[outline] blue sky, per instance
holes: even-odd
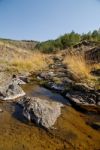
[[[0,37],[4,38],[19,39],[28,39],[42,41],[50,39],[54,39],[65,33],[69,32],[73,30],[80,33],[87,32],[91,30],[98,29],[100,26],[100,0],[0,0]]]

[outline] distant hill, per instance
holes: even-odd
[[[34,49],[38,42],[36,41],[34,41],[30,40],[32,41],[24,40],[18,41],[18,40],[4,39],[0,38],[0,46],[1,44],[7,46],[9,45],[9,47],[12,46],[10,47],[15,46],[13,47],[29,50],[27,49],[31,50],[35,50]]]

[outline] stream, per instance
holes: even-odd
[[[100,148],[100,131],[92,128],[87,122],[98,121],[100,121],[100,117],[99,114],[85,114],[75,110],[75,109],[71,107],[69,101],[59,94],[51,91],[38,85],[31,83],[33,84],[27,84],[22,86],[27,95],[32,96],[38,97],[52,101],[56,101],[61,103],[64,104],[64,108],[62,108],[62,115],[58,118],[56,124],[53,126],[57,129],[48,131],[46,131],[40,127],[37,127],[35,123],[31,123],[26,120],[23,116],[22,113],[22,109],[19,105],[14,102],[0,102],[0,107],[3,111],[0,115],[0,150],[75,150],[99,150]]]

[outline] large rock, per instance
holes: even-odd
[[[76,84],[72,86],[71,90],[66,93],[66,97],[69,98],[72,103],[80,104],[85,105],[99,105],[100,99],[100,94],[93,89],[84,84],[78,83],[80,84]]]
[[[48,82],[44,84],[45,87],[49,89],[53,90],[60,93],[64,91],[65,87],[66,86],[62,83]]]
[[[64,84],[58,84],[54,83],[51,85],[51,89],[58,91],[62,91],[60,92],[64,91],[65,87]]]
[[[52,72],[43,72],[39,74],[39,77],[46,80],[50,80],[56,75]]]
[[[27,119],[32,121],[33,120],[39,125],[40,125],[46,128],[51,128],[55,123],[58,117],[60,116],[61,112],[61,108],[62,104],[55,102],[43,99],[42,99],[35,97],[25,97],[20,101],[18,103],[23,106],[23,114]]]
[[[85,56],[86,60],[90,61],[88,62],[96,63],[100,63],[100,47],[96,47],[92,49],[91,49],[87,51],[86,50]]]
[[[27,83],[28,83],[28,78],[25,76],[19,76],[19,77],[15,75],[12,76],[12,81],[19,85],[23,85]]]
[[[84,95],[80,95],[80,93],[75,94],[77,93],[73,94],[71,94],[67,93],[66,95],[66,99],[67,97],[70,101],[71,102],[74,104],[78,104],[87,105],[96,105],[96,103],[94,99],[90,98],[88,98],[86,99]]]
[[[25,95],[25,93],[22,89],[18,84],[15,83],[17,82],[10,82],[9,84],[4,87],[1,87],[0,90],[0,99],[3,100],[9,100],[16,99],[17,98]]]

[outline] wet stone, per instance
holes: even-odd
[[[40,125],[45,128],[47,128],[47,129],[52,127],[55,123],[57,119],[61,114],[61,107],[64,105],[58,102],[50,101],[49,101],[45,99],[37,98],[39,97],[25,97],[18,102],[22,107],[23,105],[23,115],[30,121],[35,121],[36,124]]]

